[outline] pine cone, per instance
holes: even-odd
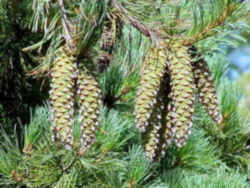
[[[77,84],[78,87],[77,94],[79,97],[79,105],[81,117],[80,122],[81,120],[81,125],[82,137],[81,141],[82,147],[82,152],[84,153],[91,145],[95,140],[95,133],[97,132],[99,124],[99,110],[101,103],[100,90],[98,84],[98,83],[94,77],[85,69],[83,70],[79,70]]]
[[[74,96],[74,74],[76,70],[75,58],[65,47],[61,47],[57,52],[57,56],[53,64],[52,73],[51,72],[52,79],[51,83],[50,98],[52,109],[52,118],[53,122],[52,129],[53,134],[52,139],[53,141],[58,140],[62,142],[67,147],[71,147],[73,141],[72,134],[72,126],[73,122],[72,118],[73,114]]]
[[[216,91],[213,81],[211,73],[204,59],[200,59],[199,61],[193,62],[194,75],[195,79],[195,83],[198,90],[198,94],[199,100],[202,103],[204,107],[207,112],[215,122],[219,124],[221,122],[222,118],[220,112]]]
[[[164,108],[165,116],[164,126],[162,130],[162,138],[161,140],[159,152],[160,152],[159,157],[164,157],[165,155],[167,146],[169,146],[172,142],[172,134],[171,129],[172,131],[173,121],[172,123],[171,118],[172,102],[170,98],[168,100],[168,104],[165,104]]]
[[[156,157],[156,153],[159,148],[158,149],[158,145],[160,141],[160,130],[162,127],[162,119],[161,110],[162,112],[161,106],[163,102],[161,96],[158,96],[157,98],[157,102],[154,107],[150,118],[148,122],[149,122],[149,129],[150,130],[146,131],[146,138],[145,149],[146,157],[151,160],[152,160]]]
[[[113,47],[115,42],[115,33],[114,29],[116,29],[112,27],[110,28],[106,26],[104,26],[103,30],[104,28],[104,30],[101,37],[100,46],[101,49],[109,51],[112,50]]]
[[[190,133],[190,128],[192,125],[192,117],[194,110],[194,92],[195,86],[192,69],[191,60],[188,53],[187,48],[180,44],[176,43],[172,46],[169,62],[169,70],[170,76],[171,94],[170,96],[173,102],[172,104],[171,119],[172,124],[173,122],[172,132],[176,145],[179,147],[183,146],[186,142],[187,138]]]
[[[172,103],[170,96],[171,89],[170,84],[170,78],[168,73],[167,72],[169,71],[167,71],[164,76],[164,80],[162,82],[160,90],[160,94],[162,98],[161,109],[162,122],[162,127],[160,131],[160,139],[159,148],[157,152],[156,156],[158,159],[158,160],[165,155],[166,148],[171,144],[172,140],[172,135],[171,131],[172,125],[173,124],[171,121],[170,115]]]
[[[165,71],[166,63],[166,54],[165,49],[163,45],[159,46],[161,47],[150,48],[146,56],[144,64],[142,67],[141,76],[141,78],[137,95],[136,94],[135,105],[136,126],[141,132],[145,132],[148,125],[148,121],[152,112],[153,107],[156,102],[156,97],[159,90],[161,81]]]
[[[169,78],[168,74],[165,72],[163,79],[161,82],[160,89],[157,96],[157,102],[154,107],[151,116],[149,120],[149,126],[150,130],[146,133],[148,138],[148,142],[145,145],[146,156],[150,159],[153,160],[158,158],[165,154],[165,150],[167,145],[171,144],[171,123],[170,119],[165,119],[168,118],[170,113],[169,113],[167,108],[170,103],[169,94],[170,91]]]
[[[113,47],[114,47],[117,34],[117,29],[118,19],[116,15],[112,14],[106,22],[103,27],[103,31],[101,37],[100,43],[100,47],[101,49],[109,52],[112,51]]]

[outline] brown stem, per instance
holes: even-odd
[[[65,32],[65,33],[64,37],[68,46],[72,51],[73,48],[73,46],[72,41],[73,43],[72,36],[69,34],[72,33],[70,25],[71,26],[72,24],[67,18],[65,11],[64,4],[64,0],[58,0],[58,3],[59,5],[62,18],[62,22],[63,28]]]
[[[139,22],[137,19],[132,16],[130,16],[127,10],[116,0],[112,0],[112,3],[114,7],[115,8],[119,11],[122,16],[123,17],[128,20],[133,27],[134,27],[146,36],[151,38],[153,40],[158,40],[163,38],[160,34],[152,30],[153,29],[149,27],[144,24]]]

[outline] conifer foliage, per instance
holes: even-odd
[[[250,3],[234,0],[177,0],[78,0],[74,1],[64,0],[50,0],[14,1],[0,0],[0,39],[5,38],[7,45],[0,40],[0,49],[6,52],[9,45],[17,37],[8,34],[12,20],[8,20],[8,11],[4,8],[9,7],[17,18],[14,22],[33,36],[27,47],[19,46],[14,51],[20,51],[22,66],[27,68],[27,76],[42,78],[50,83],[48,102],[31,111],[31,121],[21,130],[13,128],[12,134],[2,128],[0,136],[0,187],[61,188],[95,187],[112,188],[169,187],[173,188],[192,187],[216,188],[220,185],[226,188],[249,188],[250,166],[248,141],[250,136],[249,117],[242,117],[238,104],[240,93],[235,84],[226,77],[227,62],[225,54],[221,53],[221,43],[226,47],[235,47],[244,40],[238,31],[248,31],[247,19],[249,19]],[[0,52],[0,62],[11,62],[12,56],[8,57]],[[28,34],[21,37],[23,42],[31,38]],[[23,57],[30,57],[27,63]],[[0,66],[0,74],[4,72]]]

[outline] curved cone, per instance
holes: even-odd
[[[52,73],[51,72],[52,77],[50,95],[50,99],[52,108],[52,112],[53,118],[52,116],[53,123],[52,127],[53,137],[52,139],[61,141],[67,148],[71,147],[73,141],[72,134],[72,126],[73,122],[72,118],[73,114],[74,96],[74,74],[76,70],[75,57],[71,55],[71,54],[65,47],[61,47],[58,51],[58,55],[53,64]]]
[[[221,117],[216,91],[213,81],[211,73],[208,67],[206,62],[202,59],[194,63],[193,61],[193,64],[194,74],[196,86],[198,90],[199,101],[203,104],[204,107],[207,112],[215,122],[219,124],[220,123],[222,118]]]
[[[77,94],[79,97],[79,106],[81,117],[80,122],[81,120],[81,125],[82,137],[81,141],[82,147],[82,152],[84,153],[91,145],[95,140],[95,135],[98,129],[99,123],[99,110],[101,103],[100,90],[97,82],[93,75],[92,75],[85,69],[83,70],[79,70],[77,85],[78,87]]]

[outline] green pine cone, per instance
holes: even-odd
[[[186,142],[187,138],[190,133],[190,128],[192,125],[192,118],[194,110],[194,93],[195,85],[193,76],[193,72],[190,58],[186,47],[182,46],[181,44],[175,43],[172,47],[170,56],[169,57],[169,70],[170,76],[171,94],[170,96],[172,100],[171,122],[174,124],[171,130],[174,137],[174,140],[177,146],[179,147],[183,146]]]
[[[162,96],[161,110],[162,122],[162,127],[160,131],[160,139],[159,148],[156,155],[159,161],[165,154],[166,148],[171,144],[172,140],[172,134],[171,132],[172,124],[170,116],[172,102],[170,96],[171,89],[170,86],[170,79],[168,74],[167,71],[164,76],[164,78],[161,84],[160,93],[161,98]]]
[[[80,122],[81,122],[82,140],[81,138],[82,151],[80,151],[84,153],[91,145],[95,140],[95,135],[98,129],[99,125],[99,110],[101,103],[101,96],[100,94],[101,92],[99,88],[98,83],[94,77],[94,76],[90,74],[86,69],[83,70],[79,70],[77,84],[78,88],[77,90],[77,94],[79,98],[79,108],[81,117]]]
[[[148,121],[152,112],[153,107],[156,102],[156,97],[159,90],[161,81],[165,71],[166,63],[166,54],[165,49],[163,44],[162,43],[160,47],[150,48],[145,58],[144,64],[142,67],[141,74],[141,78],[139,86],[138,92],[135,99],[135,111],[134,113],[136,117],[135,118],[136,127],[142,132],[145,132],[148,125]]]
[[[154,107],[150,118],[148,122],[149,122],[149,129],[146,133],[145,153],[147,158],[151,160],[153,160],[156,156],[157,150],[159,149],[158,147],[160,140],[160,131],[162,127],[162,117],[161,113],[162,109],[162,102],[163,104],[162,97],[160,96],[157,97],[157,102]]]
[[[196,86],[198,90],[198,94],[199,100],[203,105],[205,109],[207,112],[215,122],[219,124],[221,122],[222,118],[220,112],[216,91],[213,81],[211,73],[208,67],[206,62],[202,59],[194,63],[193,61],[193,64],[194,74]]]
[[[53,117],[52,118],[53,122],[52,129],[53,134],[52,139],[53,141],[58,140],[62,142],[67,148],[71,147],[73,142],[72,129],[73,120],[72,119],[73,115],[74,95],[74,76],[76,69],[75,58],[65,47],[61,47],[57,52],[57,56],[53,64],[51,76],[52,76],[50,95],[50,99],[52,108],[52,113]]]
[[[146,141],[145,148],[146,157],[152,160],[156,160],[160,158],[164,153],[167,145],[171,144],[171,130],[169,126],[171,122],[166,119],[167,118],[169,113],[167,108],[170,103],[169,95],[170,89],[169,80],[169,76],[165,73],[162,82],[161,80],[160,91],[158,92],[157,99],[157,103],[153,106],[153,111],[149,120],[149,125],[148,129],[145,134],[147,139]]]
[[[161,140],[159,152],[160,152],[159,157],[164,157],[166,152],[166,148],[172,143],[172,134],[171,129],[172,131],[173,122],[171,121],[171,117],[172,103],[171,99],[168,99],[168,104],[165,104],[164,109],[165,107],[165,119],[164,126],[162,130],[162,138]]]

